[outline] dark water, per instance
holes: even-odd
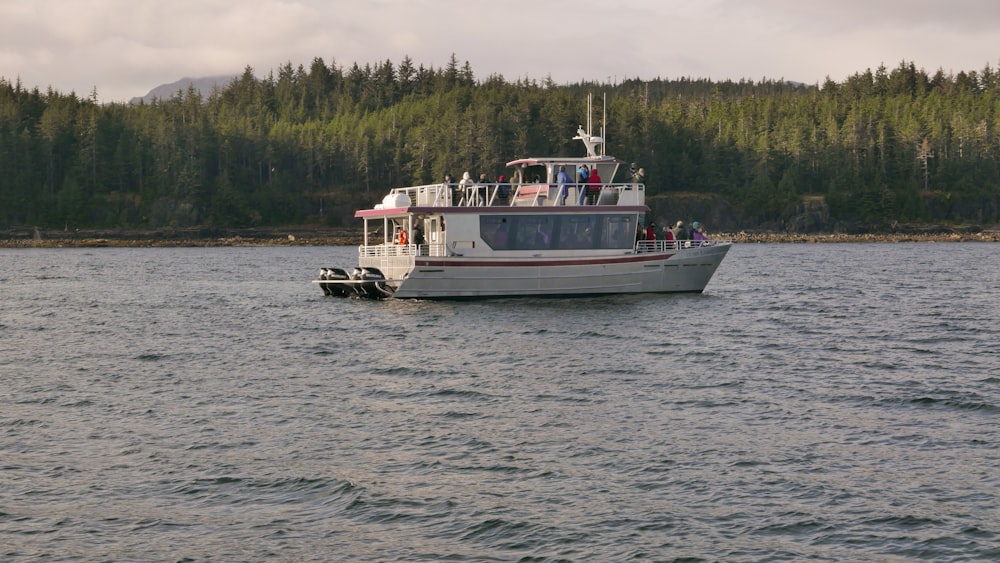
[[[703,295],[610,297],[576,300],[502,300],[464,303],[378,302],[324,298],[311,280],[319,266],[353,266],[354,248],[280,248],[0,250],[0,561],[98,560],[119,561],[391,561],[856,560],[998,560],[1000,547],[1000,246],[985,244],[842,244],[735,246]]]

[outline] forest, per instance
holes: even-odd
[[[99,104],[96,90],[86,97],[24,86],[18,81],[0,77],[0,227],[150,229],[204,225],[227,227],[349,224],[354,207],[379,202],[389,187],[440,182],[446,173],[505,174],[504,163],[525,156],[584,155],[581,143],[572,140],[578,125],[587,121],[587,95],[594,94],[596,119],[605,113],[608,153],[645,168],[647,195],[653,198],[698,197],[725,204],[735,228],[803,229],[872,228],[893,224],[997,224],[1000,219],[1000,72],[991,69],[929,73],[910,62],[858,72],[842,81],[807,85],[778,80],[715,81],[689,78],[555,84],[550,78],[508,80],[498,74],[479,78],[454,56],[438,69],[411,61],[343,66],[316,57],[309,66],[286,64],[260,79],[250,67],[228,85],[203,96],[192,88],[147,104]],[[808,227],[794,221],[804,207],[819,203],[829,221]]]

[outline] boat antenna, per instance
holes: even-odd
[[[577,136],[572,139],[582,141],[585,145],[587,149],[587,155],[592,158],[597,158],[598,156],[604,156],[604,140],[602,136],[596,136],[592,134],[593,129],[592,116],[592,94],[588,94],[588,107],[587,126],[586,130],[582,125],[578,128]],[[600,146],[600,155],[598,153],[598,146]],[[601,130],[603,135],[603,124]]]
[[[603,112],[601,128],[601,138],[604,140],[601,144],[601,157],[605,156],[606,140],[606,133],[605,129],[607,121],[607,96],[606,91],[603,95]]]

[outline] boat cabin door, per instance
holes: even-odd
[[[427,242],[433,245],[438,244],[445,244],[445,222],[443,216],[431,216],[426,221]]]
[[[439,235],[438,228],[439,222],[437,218],[428,218],[428,224],[427,231],[429,235],[429,242],[432,244],[437,244],[439,241]]]

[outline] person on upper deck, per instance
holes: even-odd
[[[577,182],[579,194],[578,195],[578,205],[584,205],[586,201],[586,190],[583,184],[587,183],[589,175],[589,170],[586,165],[581,164],[577,169],[576,173],[577,177]]]
[[[597,204],[603,182],[598,172],[596,165],[595,165],[589,174],[587,182],[588,184],[587,188],[589,204],[593,205]]]
[[[650,222],[646,229],[646,233],[645,240],[649,240],[654,241],[656,240],[656,226],[654,222]]]
[[[558,205],[565,205],[565,201],[568,195],[568,185],[572,183],[572,180],[566,171],[565,166],[560,166],[558,176],[557,174],[558,194]]]
[[[452,176],[448,173],[446,173],[442,183],[444,188],[444,192],[448,195],[451,200],[454,200],[454,192],[453,187],[454,181]]]
[[[476,204],[484,203],[488,201],[489,193],[489,186],[490,182],[486,173],[481,173],[475,184],[476,188],[476,192],[474,198],[477,203]]]
[[[643,182],[645,178],[645,173],[643,168],[637,168],[636,163],[631,163],[629,171],[629,175],[631,179],[632,183],[638,184]]]
[[[501,205],[506,205],[509,203],[510,185],[507,181],[504,175],[499,175],[497,181],[498,186],[497,191],[497,203]]]
[[[603,184],[603,181],[600,176],[596,164],[591,171],[588,177],[588,183],[595,184]]]
[[[468,171],[466,171],[458,183],[457,193],[459,196],[460,200],[465,200],[465,203],[467,206],[470,192],[470,188],[473,182]]]

